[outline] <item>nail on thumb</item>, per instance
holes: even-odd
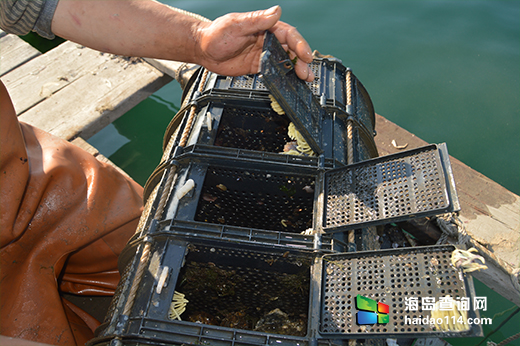
[[[276,5],[272,7],[266,10],[265,10],[264,14],[268,16],[274,15],[277,11],[279,6],[277,5]]]

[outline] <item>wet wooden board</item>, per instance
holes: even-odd
[[[7,35],[2,31],[3,35],[0,35],[0,77],[5,74],[22,65],[28,61],[40,55],[40,52],[17,36],[13,35]]]
[[[66,42],[52,50],[31,60],[3,76],[2,80],[8,89],[20,120],[33,125],[62,138],[69,140],[80,136],[87,139],[129,110],[171,80],[169,76],[164,74],[141,59],[127,58],[102,53],[71,42]]]
[[[460,218],[472,239],[472,243],[478,247],[482,255],[486,257],[489,270],[474,272],[473,276],[520,307],[520,294],[512,281],[511,274],[519,268],[520,260],[520,197],[453,157],[450,157],[458,195],[461,206]],[[419,147],[427,144],[426,142],[383,117],[378,115],[376,121],[376,143],[380,155],[386,155],[400,151]],[[404,149],[398,149],[391,143],[394,139],[397,146],[408,146]],[[492,253],[496,259],[488,257],[487,251]]]

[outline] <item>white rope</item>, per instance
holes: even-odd
[[[468,234],[464,225],[456,213],[448,213],[434,218],[437,224],[442,231],[442,235],[438,240],[436,244],[438,245],[447,243],[448,237],[458,238],[456,245],[459,247],[467,247],[472,246],[471,242],[471,238]],[[520,268],[516,268],[510,275],[512,284],[515,289],[520,292]],[[499,259],[491,253],[489,253],[485,256],[489,257],[501,265]]]
[[[453,237],[458,239],[456,244],[460,246],[465,246],[469,245],[470,237],[467,232],[462,222],[456,213],[449,213],[442,215],[435,218],[436,223],[443,232],[436,244],[438,245],[447,243],[448,237]]]

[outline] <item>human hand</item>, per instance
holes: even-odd
[[[264,39],[264,32],[268,30],[274,33],[286,51],[288,51],[291,58],[298,57],[295,67],[296,74],[305,81],[314,81],[314,75],[308,65],[312,60],[312,53],[310,47],[298,31],[294,27],[279,20],[281,16],[281,9],[278,5],[269,9],[245,13],[231,13],[218,18],[211,22],[200,22],[195,35],[199,51],[195,53],[200,59],[199,63],[211,71],[220,74],[234,76],[258,73],[260,66],[260,56],[262,52]]]

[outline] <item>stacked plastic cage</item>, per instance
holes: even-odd
[[[351,71],[335,58],[316,58],[311,66],[316,77],[313,83],[304,83],[295,76],[293,64],[272,34],[266,34],[261,74],[236,77],[219,76],[201,68],[186,86],[181,109],[173,119],[165,134],[163,159],[145,186],[145,210],[137,231],[121,255],[119,263],[122,277],[106,318],[89,345],[124,344],[299,345],[340,344],[347,338],[380,338],[399,335],[438,335],[440,330],[430,326],[413,330],[402,327],[403,298],[409,291],[406,284],[398,287],[391,273],[380,267],[376,273],[369,275],[367,267],[380,262],[390,267],[396,252],[349,252],[347,231],[420,216],[437,214],[457,209],[458,205],[446,147],[434,145],[378,159],[374,140],[375,114],[369,95]],[[430,264],[422,257],[443,256],[439,270],[451,290],[432,288],[423,292],[439,297],[447,293],[460,297],[473,296],[471,280],[456,269],[446,265],[447,247],[399,250],[400,260],[414,267],[406,275],[417,275],[413,294],[422,294]],[[367,328],[356,324],[354,300],[360,293],[391,306],[387,327]],[[473,335],[479,331],[474,328],[447,333],[454,336]]]

